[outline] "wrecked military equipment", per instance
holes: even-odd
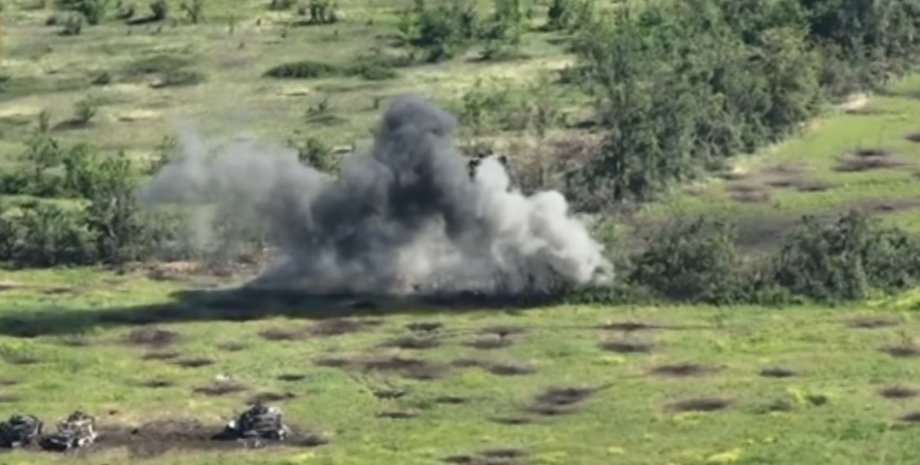
[[[23,447],[29,445],[41,435],[43,424],[39,419],[31,415],[23,415],[18,414],[11,416],[6,422],[0,422],[0,447],[9,448]]]
[[[65,451],[76,448],[82,448],[91,445],[96,440],[95,423],[96,419],[80,411],[75,411],[65,419],[61,421],[57,424],[57,432],[46,436],[41,441],[41,447],[46,450]]]
[[[277,407],[256,404],[244,412],[236,419],[229,422],[221,436],[227,438],[245,439],[249,438],[275,440],[284,440],[290,435],[290,429],[283,423],[281,410]]]

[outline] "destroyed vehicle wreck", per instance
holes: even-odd
[[[11,448],[25,447],[37,441],[42,433],[43,424],[37,417],[30,415],[21,415],[17,414],[12,416],[6,421],[0,423],[0,447]]]
[[[289,427],[283,423],[282,413],[279,407],[256,404],[228,423],[223,431],[215,437],[215,439],[230,440],[244,440],[249,439],[282,441],[288,438],[291,432]]]

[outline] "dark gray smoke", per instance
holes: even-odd
[[[504,294],[551,291],[559,287],[594,283],[609,278],[611,271],[600,244],[593,240],[582,223],[571,216],[564,197],[554,190],[527,196],[511,189],[503,165],[494,159],[482,161],[471,180],[464,160],[448,139],[457,122],[452,116],[413,96],[395,98],[382,118],[371,153],[348,155],[337,180],[300,163],[294,150],[253,140],[236,141],[221,147],[209,147],[191,133],[180,135],[181,155],[161,170],[140,192],[141,200],[150,203],[210,204],[233,209],[235,219],[264,227],[283,256],[251,284],[315,293],[447,293],[469,291]],[[214,225],[201,216],[193,218],[204,237]]]

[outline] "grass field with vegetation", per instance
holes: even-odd
[[[234,464],[914,464],[920,459],[915,436],[920,421],[920,76],[910,71],[920,35],[904,33],[913,48],[884,44],[881,63],[834,63],[836,29],[814,39],[785,17],[789,3],[822,5],[822,1],[760,0],[763,12],[730,12],[732,1],[477,1],[479,31],[464,31],[468,1],[338,0],[332,21],[329,9],[315,18],[308,7],[329,2],[203,0],[204,1],[3,0],[2,49],[0,49],[0,422],[13,413],[35,413],[48,428],[77,408],[95,416],[102,436],[92,448],[63,457],[37,450],[0,451],[0,464],[81,463]],[[255,135],[297,148],[301,161],[333,173],[345,153],[364,148],[392,96],[417,92],[459,117],[456,143],[473,152],[485,148],[507,154],[525,190],[558,188],[589,212],[616,265],[617,283],[598,298],[559,298],[546,305],[431,305],[420,300],[266,298],[224,293],[213,288],[245,282],[255,271],[252,260],[228,265],[198,250],[163,256],[162,245],[175,239],[148,224],[131,198],[136,187],[174,155],[176,134],[193,127],[220,139]],[[208,438],[255,399],[283,407],[297,440],[256,450]],[[844,224],[839,229],[804,229],[797,241],[783,242],[802,215],[835,218],[854,207],[898,232]],[[702,227],[688,234],[666,228],[674,218],[725,218],[738,226],[728,239]],[[762,99],[687,116],[679,110],[745,98],[749,87],[732,87],[707,74],[709,67],[745,83]],[[827,77],[857,64],[870,70],[844,93]],[[640,15],[600,20],[629,7],[661,5],[662,21],[642,21]],[[856,7],[905,3],[854,0],[849,8],[824,0],[832,14],[875,17]],[[734,17],[750,20],[753,39],[735,31]],[[106,16],[90,25],[91,7],[105,3]],[[724,141],[747,130],[762,130],[749,141]],[[647,41],[631,37],[614,26],[634,27]],[[707,28],[720,31],[725,43],[710,43]],[[749,267],[762,254],[774,270]],[[566,177],[578,171],[597,173],[598,179]],[[719,6],[685,15],[693,5]]]
[[[4,365],[3,412],[30,411],[50,421],[77,407],[96,414],[101,428],[168,420],[196,419],[214,431],[256,393],[275,393],[292,424],[323,435],[327,443],[316,447],[280,447],[254,451],[224,450],[195,451],[196,443],[179,444],[176,451],[157,443],[110,449],[103,438],[85,460],[92,463],[122,462],[133,454],[148,454],[149,463],[377,463],[384,461],[425,464],[493,449],[526,454],[522,460],[533,464],[610,463],[648,464],[761,463],[911,464],[918,457],[912,445],[915,429],[902,418],[916,418],[917,347],[911,337],[918,325],[911,304],[891,302],[836,308],[797,307],[774,310],[750,307],[561,306],[524,310],[483,309],[476,312],[405,307],[391,314],[349,316],[342,320],[310,319],[319,306],[263,306],[264,318],[243,322],[221,320],[219,309],[204,321],[181,321],[203,310],[184,307],[186,314],[149,325],[115,324],[95,313],[105,308],[127,318],[152,304],[169,302],[168,293],[183,286],[130,275],[116,277],[90,270],[3,274],[23,287],[5,290],[0,310]],[[29,451],[2,455],[5,463],[59,463],[61,459]],[[159,329],[158,346],[135,331]],[[413,323],[440,323],[433,331],[406,329]],[[549,390],[566,388],[597,390],[544,396]],[[21,318],[36,337],[20,338]],[[65,328],[54,323],[62,314],[73,317]],[[214,380],[222,373],[232,377],[224,385]]]

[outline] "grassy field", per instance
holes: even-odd
[[[289,394],[280,401],[291,424],[321,434],[329,443],[316,447],[282,447],[259,450],[219,449],[163,451],[151,446],[143,460],[155,463],[245,463],[438,463],[448,457],[499,449],[521,451],[529,464],[622,463],[634,464],[769,463],[915,464],[914,427],[899,419],[918,407],[911,384],[917,380],[914,299],[871,303],[853,308],[788,308],[772,311],[756,308],[671,307],[563,307],[472,311],[411,309],[330,320],[310,318],[323,308],[315,305],[257,306],[248,310],[266,315],[251,321],[227,321],[230,309],[186,306],[160,315],[158,323],[142,326],[126,322],[161,303],[182,284],[152,281],[137,274],[118,276],[95,270],[3,273],[7,286],[0,301],[0,345],[3,349],[2,412],[34,412],[50,424],[78,407],[96,415],[103,430],[155,421],[195,418],[215,431],[254,394],[262,392]],[[87,463],[119,463],[143,448],[108,447],[103,439],[86,455]],[[570,398],[535,400],[549,389],[564,387],[600,388],[574,404]],[[174,332],[175,338],[155,348],[129,336],[139,327]],[[60,457],[23,450],[0,456],[4,463],[58,463]],[[217,374],[227,374],[242,385],[239,392],[205,393]],[[406,329],[409,323],[436,322],[444,326],[428,335]],[[652,328],[623,328],[617,323],[644,323]],[[183,367],[196,357],[208,365]],[[389,348],[392,342],[424,348]],[[393,391],[405,391],[399,399],[388,399]],[[24,327],[35,337],[19,337]],[[378,369],[364,370],[374,360]]]
[[[177,281],[151,279],[144,274],[78,268],[0,273],[0,418],[19,411],[37,414],[49,425],[78,408],[96,416],[104,435],[80,463],[179,463],[346,464],[525,463],[538,464],[915,464],[920,458],[915,445],[920,370],[916,292],[843,307],[575,307],[444,309],[409,303],[387,311],[357,308],[343,303],[242,301],[234,305],[189,299],[175,292],[201,284],[188,275]],[[275,65],[307,59],[343,67],[360,61],[376,47],[395,55],[406,51],[392,46],[399,12],[413,1],[339,0],[346,20],[329,26],[297,26],[295,11],[269,11],[267,2],[215,0],[206,3],[204,24],[188,25],[175,2],[170,2],[173,21],[133,27],[111,20],[71,38],[44,24],[54,10],[23,0],[6,3],[0,65],[0,165],[14,168],[44,109],[51,113],[51,134],[65,145],[88,142],[106,153],[124,151],[140,162],[156,157],[165,138],[192,124],[220,136],[252,134],[280,140],[318,137],[333,147],[365,144],[390,95],[415,91],[453,109],[480,79],[519,91],[573,62],[563,35],[537,31],[545,13],[538,8],[516,60],[478,62],[479,46],[445,63],[398,68],[396,78],[374,82],[357,77],[280,80],[262,76]],[[859,98],[813,122],[796,137],[761,153],[737,159],[733,170],[679,188],[621,221],[640,232],[677,214],[715,213],[738,221],[743,246],[768,248],[802,214],[832,214],[851,207],[866,208],[894,224],[920,231],[919,130],[920,76],[893,82],[885,93]],[[249,450],[202,441],[259,394],[274,393],[292,425],[325,437],[327,444]],[[561,117],[551,135],[568,135],[590,109],[583,94],[570,89],[555,96]],[[2,464],[58,463],[72,459],[33,451],[0,452]],[[77,103],[89,96],[99,103],[98,113],[88,125],[71,125]],[[177,70],[198,76],[193,84],[162,86],[164,77]],[[307,112],[325,100],[332,118],[308,120]],[[485,137],[507,141],[527,135],[490,129]],[[429,333],[406,326],[435,321],[444,327]],[[166,340],[161,345],[142,342],[143,331]],[[164,438],[184,440],[181,450],[169,450]],[[236,384],[217,384],[217,375],[229,375]],[[112,79],[105,86],[92,83],[105,73]],[[142,427],[135,439],[125,431]],[[629,322],[651,326],[624,329]]]

